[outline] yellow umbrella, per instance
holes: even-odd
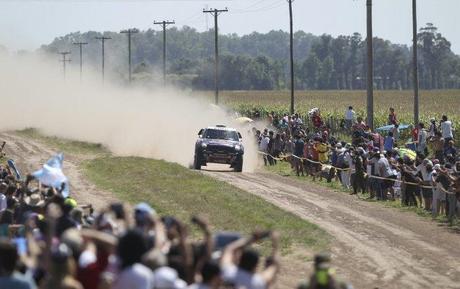
[[[253,120],[247,117],[240,117],[234,120],[238,121],[236,122],[243,124],[248,123],[252,123],[253,121]]]

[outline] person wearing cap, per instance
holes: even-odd
[[[434,137],[435,135],[438,131],[437,125],[436,124],[436,120],[435,118],[431,118],[430,121],[430,126],[428,132],[428,137],[431,138],[429,137]]]
[[[335,270],[331,266],[331,256],[327,253],[321,253],[314,256],[314,271],[308,281],[301,282],[297,288],[298,289],[351,289],[354,287],[352,285],[342,281],[337,278],[335,274]]]

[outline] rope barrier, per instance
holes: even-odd
[[[432,189],[436,187],[434,186],[422,185],[418,183],[409,182],[401,180],[394,179],[365,174],[368,178],[397,182],[403,184],[409,185],[413,185],[417,186],[421,188]],[[274,159],[280,161],[284,161],[289,157],[293,157],[298,159],[301,160],[307,161],[314,164],[319,164],[323,166],[327,165],[320,162],[314,161],[310,159],[306,158],[299,157],[293,154],[292,155],[288,155],[282,158],[278,158],[273,156],[270,154],[260,151],[258,151],[258,153],[266,156],[269,156]],[[349,171],[353,169],[349,168],[340,168],[327,164],[329,167],[339,171]]]

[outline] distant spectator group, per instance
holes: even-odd
[[[422,122],[411,129],[408,142],[402,139],[401,127],[394,108],[389,108],[388,125],[379,131],[372,131],[350,106],[345,112],[344,129],[349,132],[347,139],[340,140],[333,137],[327,124],[323,121],[319,108],[312,109],[304,120],[299,114],[278,116],[273,112],[268,115],[269,127],[263,130],[253,129],[256,140],[266,165],[274,165],[280,160],[287,160],[298,176],[310,175],[314,179],[325,179],[329,182],[337,180],[352,194],[368,194],[368,198],[382,201],[399,199],[404,206],[417,206],[432,213],[433,217],[443,214],[451,221],[460,213],[460,159],[454,140],[452,123],[445,114],[438,124],[435,119],[431,119],[428,127]]]

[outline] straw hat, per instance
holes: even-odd
[[[25,197],[24,200],[25,204],[32,207],[43,207],[45,204],[45,202],[41,197],[39,193],[34,193],[29,196]]]

